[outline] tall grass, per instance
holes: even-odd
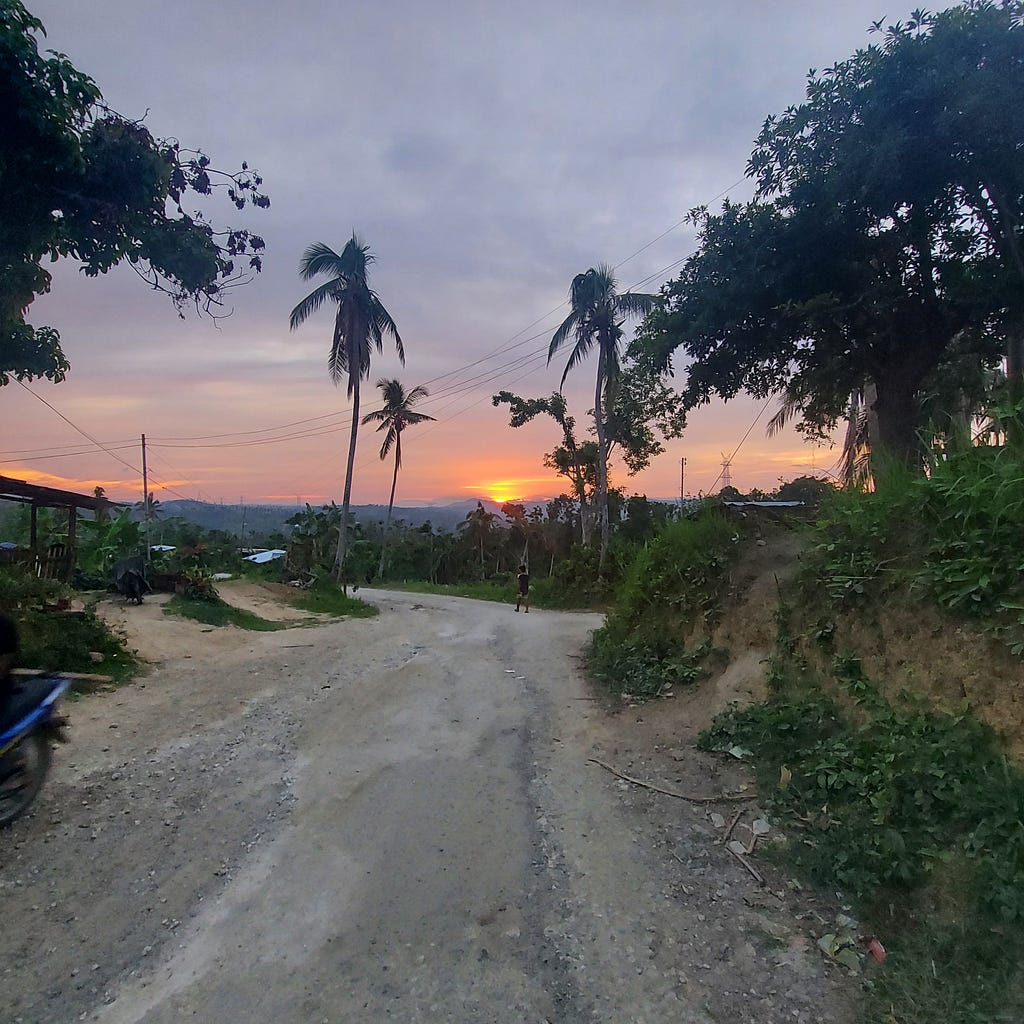
[[[892,583],[911,583],[948,611],[980,620],[989,631],[1003,639],[1017,655],[1024,653],[1024,466],[1013,450],[981,446],[933,459],[927,475],[887,473],[885,486],[875,494],[837,493],[823,505],[815,550],[819,576],[833,601],[855,605],[861,598],[874,597]]]
[[[704,638],[694,633],[716,615],[728,566],[736,550],[737,529],[716,510],[705,510],[695,519],[683,519],[667,525],[655,539],[639,549],[624,571],[624,576],[604,626],[595,632],[588,659],[591,672],[614,692],[651,698],[677,685],[690,684],[701,676],[700,663],[709,650]]]

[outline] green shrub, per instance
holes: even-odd
[[[685,641],[699,627],[708,625],[715,615],[738,537],[735,527],[718,512],[706,509],[694,519],[683,519],[666,525],[654,540],[635,552],[632,562],[628,564],[605,625],[595,632],[588,656],[590,671],[615,692],[650,698],[675,685],[685,685],[701,677],[700,665],[711,648],[701,640],[689,651]]]
[[[700,739],[704,749],[744,749],[753,755],[775,811],[802,829],[802,840],[791,847],[792,856],[818,883],[840,886],[864,905],[888,891],[913,889],[925,881],[936,864],[958,852],[973,860],[981,908],[994,919],[1024,922],[1024,774],[1010,767],[997,749],[990,729],[970,714],[949,715],[910,705],[894,707],[865,679],[854,659],[837,659],[837,674],[860,708],[858,716],[843,715],[832,701],[819,694],[774,699],[765,704],[726,713]],[[783,766],[792,774],[784,789],[777,785]]]
[[[91,609],[70,612],[62,609],[69,604],[73,595],[69,587],[58,581],[40,579],[21,571],[0,571],[0,611],[14,619],[19,629],[21,650],[18,661],[22,666],[41,669],[110,674],[116,679],[126,678],[137,670],[137,662],[126,646],[125,639],[111,630]]]
[[[1019,541],[1024,532],[1024,465],[1012,449],[980,446],[935,457],[926,476],[889,472],[883,489],[874,493],[840,492],[825,501],[812,554],[811,570],[832,602],[849,608],[875,599],[891,585],[903,583],[918,587],[945,610],[977,619],[993,634],[1003,639],[1016,654],[1024,654],[1024,550]]]

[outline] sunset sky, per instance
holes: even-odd
[[[749,196],[745,162],[764,117],[802,99],[806,71],[843,59],[868,41],[869,21],[908,13],[861,0],[603,2],[327,2],[94,0],[26,0],[48,29],[46,42],[95,78],[111,107],[188,146],[201,146],[218,166],[234,170],[244,159],[262,172],[272,208],[239,214],[225,202],[210,211],[218,223],[251,227],[268,241],[264,274],[232,296],[234,315],[218,324],[195,316],[184,319],[125,268],[89,281],[70,264],[55,267],[53,291],[30,308],[29,321],[59,328],[72,369],[66,382],[3,388],[0,474],[88,492],[101,483],[112,498],[139,500],[141,485],[140,435],[145,432],[155,496],[252,503],[340,500],[351,406],[326,373],[332,314],[327,307],[292,334],[287,313],[311,288],[296,273],[302,249],[319,239],[340,250],[354,229],[378,256],[370,281],[400,327],[408,360],[402,369],[392,349],[376,359],[363,391],[363,412],[376,407],[379,376],[427,386],[432,396],[418,407],[438,420],[405,433],[398,503],[444,502],[482,495],[496,500],[543,498],[567,489],[541,462],[559,438],[550,419],[513,431],[489,397],[503,388],[531,398],[557,390],[565,361],[545,366],[549,338],[568,311],[565,300],[571,277],[602,261],[614,266],[621,290],[657,291],[694,247],[685,213],[696,205]],[[768,440],[763,427],[775,408],[740,400],[694,412],[686,436],[634,479],[613,466],[613,483],[656,498],[679,495],[682,456],[686,456],[686,493],[717,489],[723,453],[733,453],[732,480],[740,489],[775,487],[779,480],[833,468],[835,452],[807,447],[793,432]],[[370,426],[361,431],[353,502],[387,502],[393,466],[378,459],[379,438]],[[592,404],[593,360],[571,373],[565,391],[578,423]]]

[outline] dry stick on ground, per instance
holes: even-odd
[[[641,781],[622,772],[610,765],[596,758],[590,758],[589,761],[607,770],[618,777],[635,785],[672,797],[693,803],[704,804],[738,801],[750,801],[757,797],[753,794],[726,794],[714,796],[696,796],[684,794]]]
[[[719,841],[719,845],[725,845],[729,840],[742,814],[744,809],[740,808],[736,812],[731,821],[725,833]]]
[[[744,855],[738,852],[730,845],[725,848],[732,854],[760,885],[765,885],[765,878],[758,872]]]

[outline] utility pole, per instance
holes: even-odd
[[[141,436],[143,487],[144,496],[143,503],[143,530],[145,542],[145,561],[147,565],[150,558],[149,512],[150,514],[149,501],[146,438],[144,432]]]
[[[681,456],[680,463],[680,488],[681,510],[685,505],[685,472],[686,458]]]

